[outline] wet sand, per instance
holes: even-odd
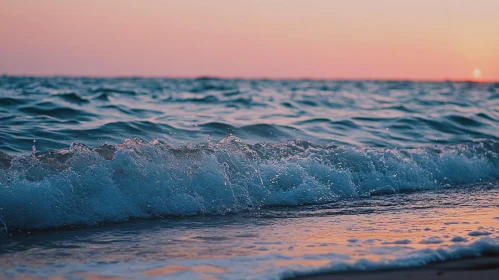
[[[433,280],[459,280],[470,279],[477,280],[481,279],[492,280],[499,280],[499,256],[497,257],[488,257],[451,261],[432,264],[422,267],[405,269],[401,269],[367,272],[355,272],[333,273],[328,273],[305,276],[298,276],[291,279],[302,280],[355,280],[393,280],[397,279],[418,280],[422,279]]]

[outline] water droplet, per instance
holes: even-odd
[[[36,144],[36,139],[33,139],[33,143],[34,143],[32,147],[32,156],[35,156],[36,148],[35,142]]]

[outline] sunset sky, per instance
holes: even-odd
[[[144,76],[196,77],[201,76],[290,78],[373,79],[471,79],[478,68],[483,80],[499,80],[499,0],[422,0],[414,1],[392,0],[352,0],[348,1],[320,0],[137,0],[0,0],[0,74],[23,75]]]

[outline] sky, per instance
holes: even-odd
[[[0,0],[0,74],[17,75],[125,76],[183,77],[211,76],[253,78],[394,79],[437,80],[448,79],[471,79],[478,68],[482,80],[499,80],[499,1],[495,0],[375,0],[134,0]]]

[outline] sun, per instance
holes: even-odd
[[[476,68],[473,71],[473,78],[476,80],[480,79],[482,75],[482,71],[480,69]]]

